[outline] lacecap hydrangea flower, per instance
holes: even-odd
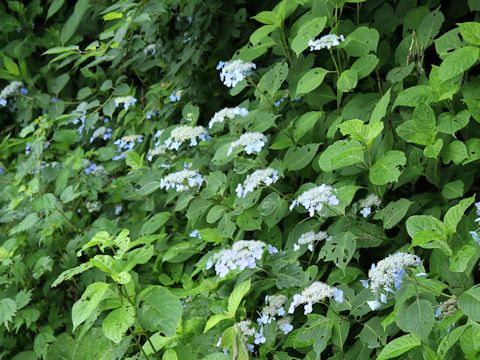
[[[278,320],[277,324],[284,334],[285,336],[293,330],[293,325],[291,324],[292,318],[289,316],[286,317]]]
[[[203,182],[203,178],[198,171],[191,170],[187,169],[185,169],[169,174],[160,180],[160,188],[168,190],[168,189],[173,188],[178,192],[185,191],[194,188],[200,188]]]
[[[379,295],[382,303],[387,303],[387,293],[394,293],[393,288],[400,289],[402,281],[406,268],[412,266],[417,266],[421,263],[421,259],[417,256],[412,254],[401,252],[397,252],[380,261],[376,265],[372,264],[368,274],[369,281],[363,280],[361,281],[363,286],[371,289],[372,293],[376,295],[376,300],[367,302],[372,310],[377,310],[382,304],[377,300]]]
[[[325,184],[321,184],[321,185],[306,191],[300,195],[297,199],[293,201],[289,208],[291,210],[299,204],[300,204],[308,211],[311,218],[316,212],[320,215],[322,210],[325,205],[330,205],[334,206],[340,204],[335,194],[337,190],[331,186]]]
[[[236,141],[232,142],[226,154],[229,155],[238,147],[242,147],[244,151],[248,154],[257,153],[261,152],[261,151],[268,141],[266,136],[259,132],[249,132],[244,134]]]
[[[124,109],[127,110],[130,106],[134,106],[136,104],[137,100],[135,97],[131,96],[125,96],[121,97],[118,97],[114,99],[115,108],[116,107],[117,107],[122,104],[123,104]]]
[[[269,168],[264,169],[260,169],[253,172],[252,174],[248,175],[243,184],[238,184],[236,190],[235,190],[238,197],[241,198],[246,197],[247,194],[254,191],[258,187],[263,184],[268,186],[276,182],[279,178],[278,173],[275,169]]]
[[[207,270],[211,268],[215,265],[216,274],[220,277],[225,277],[229,272],[237,269],[242,271],[247,268],[256,268],[256,261],[261,259],[266,245],[264,242],[256,240],[239,240],[234,243],[230,249],[224,249],[212,256],[208,261],[206,267]]]
[[[302,234],[298,240],[297,243],[295,243],[293,247],[295,251],[299,250],[301,245],[307,245],[309,251],[313,251],[313,246],[314,242],[319,241],[326,240],[330,240],[331,238],[326,232],[322,231],[317,232],[313,231],[309,231],[309,232]]]
[[[227,119],[232,119],[238,116],[244,117],[248,116],[249,112],[246,108],[240,107],[236,106],[238,107],[230,108],[224,108],[220,111],[216,112],[209,122],[209,123],[208,127],[211,129],[215,123],[223,123],[227,117]]]
[[[121,154],[114,157],[113,160],[120,160],[126,157],[125,153],[131,150],[135,147],[136,143],[142,143],[143,141],[143,136],[139,135],[129,135],[116,140],[113,144],[117,146],[116,152],[121,152]]]
[[[174,90],[169,94],[169,98],[170,102],[177,102],[181,100],[182,91],[180,90]]]
[[[262,328],[257,332],[251,321],[247,319],[234,324],[234,326],[237,331],[242,338],[246,345],[248,351],[253,352],[255,346],[251,342],[253,337],[254,344],[258,345],[263,343],[267,340],[263,335],[263,330]]]
[[[260,312],[260,316],[256,321],[261,325],[271,323],[271,321],[276,319],[277,316],[283,317],[286,313],[284,307],[287,300],[287,296],[280,294],[277,295],[265,296],[265,305]]]
[[[5,87],[4,87],[0,93],[0,106],[4,107],[5,106],[7,105],[7,99],[12,96],[19,93],[21,88],[23,87],[23,83],[19,81],[11,81],[10,84]]]
[[[371,213],[372,211],[372,207],[380,207],[381,203],[381,200],[377,195],[373,194],[369,194],[368,196],[363,199],[359,201],[358,206],[360,209],[360,213],[364,218],[368,217]]]
[[[244,80],[247,76],[251,75],[252,71],[257,67],[254,63],[248,63],[241,60],[234,60],[225,62],[220,61],[215,69],[220,70],[221,68],[220,77],[223,84],[228,87],[235,87],[240,81]]]
[[[194,146],[198,145],[198,141],[204,141],[208,139],[208,134],[206,130],[203,126],[196,126],[194,127],[186,125],[182,125],[177,127],[172,130],[169,137],[165,142],[168,149],[174,150],[178,150],[183,143],[188,142],[190,146]]]
[[[309,40],[308,45],[309,46],[311,51],[320,50],[325,48],[329,49],[336,46],[341,45],[339,44],[345,40],[345,39],[343,35],[328,34],[329,35],[325,35],[318,39],[314,40]]]
[[[95,130],[91,137],[90,138],[90,143],[93,143],[94,140],[98,138],[101,138],[106,141],[112,137],[112,134],[113,130],[104,126],[102,126]]]
[[[288,313],[293,315],[295,308],[301,305],[304,305],[304,315],[311,313],[313,309],[313,304],[320,302],[328,298],[334,298],[335,301],[339,303],[344,303],[344,295],[342,290],[336,288],[319,281],[315,281],[309,286],[304,289],[300,294],[295,294],[289,308]]]

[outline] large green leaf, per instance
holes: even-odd
[[[465,47],[454,50],[450,55],[444,59],[439,68],[438,74],[441,79],[445,81],[458,75],[463,73],[471,67],[477,62],[479,55],[479,49],[475,47]]]
[[[79,300],[73,305],[72,310],[72,315],[73,329],[77,328],[81,324],[84,322],[92,315],[99,305],[107,291],[110,286],[109,284],[102,282],[97,282],[89,285],[86,289]]]
[[[355,140],[339,140],[334,143],[324,150],[319,159],[319,165],[322,170],[327,172],[360,163],[364,161],[364,148],[361,143]]]
[[[373,185],[384,185],[392,182],[396,182],[401,174],[400,166],[404,166],[406,163],[406,159],[405,155],[402,151],[396,150],[391,150],[384,155],[379,158],[372,167],[369,174],[369,178]]]
[[[306,94],[314,90],[319,87],[322,83],[328,71],[321,67],[317,67],[308,71],[302,76],[298,82],[296,92],[297,96],[302,94]]]
[[[430,145],[435,143],[436,125],[435,115],[430,106],[424,103],[419,103],[414,110],[412,120],[405,121],[396,128],[397,134],[408,142],[409,142],[421,145]]]
[[[376,360],[385,360],[394,358],[407,352],[416,347],[421,346],[421,341],[418,337],[414,335],[408,334],[409,335],[404,335],[393,340],[386,345],[382,350],[378,356]]]
[[[135,310],[133,306],[129,303],[125,303],[123,306],[114,310],[107,315],[103,321],[102,326],[104,335],[109,339],[116,343],[120,343],[123,337],[127,331],[129,327],[133,325],[135,318]]]

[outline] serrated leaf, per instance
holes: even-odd
[[[337,81],[337,86],[338,90],[345,93],[345,92],[349,92],[355,88],[358,82],[358,76],[356,71],[354,70],[349,69],[344,71],[343,71]]]
[[[396,182],[401,174],[399,167],[406,165],[406,159],[405,155],[402,151],[396,150],[391,150],[384,155],[379,158],[372,167],[369,174],[369,178],[373,185],[384,185],[392,182]]]
[[[324,150],[319,159],[319,165],[322,170],[328,172],[345,167],[360,163],[364,161],[364,148],[361,143],[355,140],[339,140],[334,143]]]
[[[301,94],[306,94],[314,90],[321,85],[325,77],[329,70],[319,67],[316,67],[308,71],[302,76],[298,82],[296,92],[297,96]]]
[[[325,242],[319,254],[319,258],[322,258],[326,261],[333,261],[337,267],[344,271],[349,262],[352,258],[355,252],[356,248],[356,243],[355,236],[349,231],[335,235],[329,240]]]
[[[237,284],[232,292],[229,297],[228,302],[228,313],[232,316],[230,317],[234,317],[239,305],[241,301],[249,291],[251,286],[251,280],[249,279],[247,280]]]
[[[378,356],[376,360],[385,360],[394,358],[407,352],[416,347],[421,345],[421,341],[418,337],[414,335],[408,334],[395,339],[388,343],[382,350]]]
[[[89,285],[84,292],[79,300],[75,302],[72,308],[72,315],[73,331],[81,324],[87,320],[96,310],[103,298],[110,285],[106,283],[102,282],[97,282]]]
[[[474,321],[480,321],[480,286],[477,285],[469,289],[461,295],[458,299],[458,304],[460,308],[465,314],[470,319]]]
[[[133,324],[135,320],[135,310],[133,306],[129,303],[125,303],[123,306],[112,311],[107,315],[103,321],[102,326],[103,332],[106,337],[116,343],[119,344],[127,331]]]
[[[321,16],[313,19],[307,22],[300,27],[297,33],[293,39],[291,43],[291,47],[297,56],[304,50],[308,47],[308,41],[314,39],[324,28],[327,21],[327,17]]]
[[[461,200],[458,204],[450,208],[445,215],[444,219],[444,223],[448,231],[451,235],[455,233],[458,224],[465,213],[468,207],[473,204],[475,200],[475,196],[465,199]]]
[[[445,81],[458,75],[463,73],[471,67],[477,62],[479,55],[479,49],[474,47],[464,47],[455,50],[446,57],[441,64],[438,70],[439,77]]]
[[[380,211],[380,215],[383,220],[383,225],[384,229],[391,229],[396,225],[403,219],[412,203],[412,202],[406,199],[399,199],[399,200],[391,202],[385,207]]]
[[[405,324],[409,332],[420,337],[424,339],[428,339],[428,336],[432,329],[435,323],[435,319],[433,307],[429,301],[424,299],[417,299],[407,308],[406,315]]]

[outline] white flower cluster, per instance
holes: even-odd
[[[221,69],[220,78],[224,85],[228,87],[234,87],[241,81],[251,74],[253,69],[256,69],[256,65],[253,63],[248,63],[241,60],[233,60],[225,62],[220,61],[216,69],[219,70]]]
[[[247,154],[257,153],[261,152],[262,148],[266,145],[267,141],[268,141],[266,136],[259,132],[249,132],[244,134],[237,140],[231,143],[230,147],[227,152],[227,155],[230,155],[234,149],[238,147],[242,147]]]
[[[256,261],[261,259],[266,245],[264,242],[255,240],[239,240],[234,243],[231,249],[224,249],[212,256],[207,263],[206,270],[210,269],[215,263],[215,269],[217,276],[224,277],[232,270],[243,270],[247,268],[256,268]]]
[[[237,116],[246,117],[249,113],[247,109],[242,107],[238,107],[230,108],[224,108],[221,110],[215,113],[213,117],[211,119],[208,126],[211,129],[215,123],[222,123],[224,122],[226,118],[231,119],[235,118],[235,116]]]
[[[200,188],[203,182],[203,178],[198,171],[191,170],[187,169],[185,169],[169,174],[160,180],[160,188],[167,190],[171,188],[175,188],[177,192],[185,191],[195,187]]]
[[[372,207],[376,207],[378,208],[381,204],[381,200],[377,195],[373,194],[369,194],[368,196],[363,199],[359,201],[359,208],[361,208],[360,213],[364,218],[368,217],[371,213],[372,209]]]
[[[117,139],[114,143],[117,147],[116,151],[122,153],[112,158],[115,161],[123,159],[126,157],[125,153],[133,149],[134,148],[136,143],[142,143],[143,141],[143,136],[141,135],[126,135],[128,136],[124,136],[120,139]]]
[[[244,198],[249,192],[253,192],[255,188],[256,188],[262,184],[268,186],[274,183],[279,179],[278,173],[275,169],[269,168],[264,169],[260,169],[253,172],[252,174],[248,175],[243,184],[238,184],[236,188],[236,193],[239,198]]]
[[[137,99],[131,96],[126,96],[122,97],[118,97],[114,99],[115,108],[116,107],[117,107],[121,104],[123,104],[124,109],[127,110],[130,106],[134,106],[136,104],[137,100]]]
[[[288,313],[293,314],[296,308],[300,305],[304,305],[304,315],[311,313],[313,309],[313,304],[320,302],[328,298],[332,298],[333,297],[336,302],[340,303],[344,303],[344,295],[342,290],[330,286],[322,282],[316,281],[306,288],[299,294],[295,294],[289,308]]]
[[[318,39],[314,40],[309,40],[308,45],[309,46],[311,51],[324,49],[325,48],[329,49],[336,46],[341,45],[339,44],[345,40],[345,39],[343,35],[328,34],[329,35],[325,35]]]
[[[194,146],[198,145],[198,139],[203,141],[207,140],[208,134],[206,130],[203,126],[198,126],[194,127],[186,125],[182,125],[175,128],[170,132],[170,137],[164,142],[168,149],[174,150],[178,150],[183,143],[189,141],[189,146]]]
[[[258,333],[252,325],[252,321],[247,319],[234,324],[234,326],[243,338],[246,344],[247,348],[252,353],[254,349],[254,345],[250,343],[251,339],[248,339],[254,337],[254,344],[258,345],[266,342],[266,338],[263,335],[263,329],[262,327]]]
[[[311,218],[317,210],[319,215],[325,204],[332,205],[334,206],[339,204],[339,201],[335,195],[336,189],[331,186],[325,184],[321,184],[321,185],[306,191],[300,195],[297,199],[293,201],[289,208],[291,211],[296,205],[300,204],[305,207],[308,211]]]
[[[159,144],[152,149],[149,149],[147,153],[147,159],[148,161],[152,161],[154,157],[159,156],[157,155],[162,155],[166,154],[167,148],[167,146],[163,144]]]
[[[112,132],[114,131],[110,128],[103,126],[101,126],[93,132],[92,136],[90,138],[90,143],[93,143],[94,140],[98,138],[101,138],[106,141],[112,137]]]
[[[299,250],[301,245],[308,245],[308,250],[312,252],[313,250],[313,244],[315,241],[330,240],[331,238],[326,232],[322,231],[318,232],[310,231],[309,232],[302,234],[298,240],[294,245],[294,250],[297,251]]]
[[[10,96],[14,95],[20,91],[20,89],[23,85],[23,83],[18,81],[12,81],[11,83],[1,90],[0,95],[0,106],[6,106],[7,104],[7,98],[12,97]]]
[[[263,307],[259,317],[257,321],[260,325],[264,324],[271,323],[271,321],[276,319],[276,316],[284,316],[286,312],[285,311],[284,306],[287,300],[287,296],[280,294],[279,295],[265,296],[265,302],[266,306]]]
[[[378,262],[376,266],[374,263],[368,273],[369,281],[361,281],[364,287],[370,287],[371,291],[376,295],[382,290],[386,292],[380,294],[380,298],[381,302],[386,303],[387,299],[387,292],[394,293],[393,287],[399,289],[401,285],[403,277],[405,273],[405,268],[411,266],[417,266],[421,263],[421,259],[418,256],[402,252],[397,252]],[[377,310],[380,306],[380,302],[376,301],[367,301],[372,310]]]

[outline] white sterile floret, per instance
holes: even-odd
[[[325,35],[318,39],[314,40],[309,40],[308,44],[310,48],[311,51],[324,49],[325,48],[329,49],[336,46],[341,45],[339,44],[345,40],[344,35],[329,34]]]
[[[283,332],[286,335],[292,331],[293,330],[293,326],[291,323],[292,320],[291,317],[285,317],[285,318],[278,320],[277,324],[278,326]]]
[[[221,69],[220,78],[223,84],[228,87],[235,87],[240,81],[244,80],[247,76],[251,75],[253,69],[256,69],[256,65],[253,63],[248,63],[241,60],[231,60],[233,61],[222,62],[224,61],[219,62],[216,69],[219,70]]]
[[[244,134],[236,141],[232,142],[227,152],[227,155],[230,155],[234,149],[238,147],[242,147],[247,154],[257,153],[261,152],[262,148],[266,145],[267,141],[267,137],[259,132],[249,132]]]
[[[322,231],[318,232],[310,231],[309,232],[302,234],[298,240],[294,245],[294,250],[297,251],[300,249],[300,245],[308,245],[308,249],[309,251],[313,251],[313,243],[316,241],[328,240],[331,238],[326,232]]]
[[[372,207],[376,207],[378,208],[381,204],[381,200],[377,195],[373,194],[369,194],[368,196],[363,199],[359,201],[358,206],[361,210],[359,211],[362,216],[366,218],[367,217],[371,214],[372,208]]]
[[[243,270],[247,268],[256,268],[256,261],[261,259],[266,245],[264,242],[255,240],[239,240],[234,243],[231,249],[224,249],[212,256],[207,263],[206,270],[210,269],[215,263],[215,269],[217,276],[224,277],[232,270]]]
[[[118,97],[114,99],[115,108],[116,107],[117,107],[121,104],[123,104],[124,109],[127,110],[128,110],[129,107],[135,105],[137,101],[137,99],[132,96],[125,96],[121,97]]]
[[[322,282],[316,281],[306,288],[299,294],[295,294],[289,308],[288,313],[292,314],[299,305],[304,305],[304,315],[311,313],[313,309],[313,304],[320,302],[328,298],[332,298],[339,303],[344,303],[344,295],[342,290],[330,286]]]
[[[296,205],[300,204],[308,210],[310,216],[313,216],[316,210],[319,214],[319,215],[325,204],[330,205],[338,205],[339,201],[335,195],[336,189],[331,186],[325,184],[321,184],[321,185],[306,191],[300,195],[297,199],[293,201],[289,208],[291,211]]]
[[[237,116],[246,117],[249,113],[247,109],[242,107],[236,107],[232,108],[224,108],[221,110],[215,113],[213,117],[211,119],[208,126],[211,129],[215,123],[223,123],[227,117],[227,119],[232,119],[236,117]]]
[[[276,182],[279,178],[278,173],[275,169],[269,168],[264,169],[260,169],[253,172],[252,174],[248,175],[243,184],[238,184],[236,190],[235,190],[238,197],[242,198],[246,196],[249,192],[253,192],[257,187],[263,184],[268,186]]]
[[[368,303],[372,310],[378,309],[381,305],[377,300],[380,294],[380,302],[387,303],[387,292],[394,293],[393,288],[399,289],[401,285],[403,277],[405,273],[405,268],[411,266],[417,266],[421,263],[421,259],[418,256],[407,253],[397,252],[378,262],[377,265],[373,264],[368,274],[369,282],[363,281],[362,284],[365,287],[370,287],[371,291],[376,295],[375,301],[369,301]],[[385,293],[380,293],[380,291],[385,291]]]
[[[23,85],[23,83],[18,81],[11,81],[10,84],[3,88],[1,92],[0,93],[0,106],[6,106],[7,104],[7,98],[11,97],[13,95],[17,94],[20,90],[20,89]]]
[[[160,188],[167,190],[171,188],[175,188],[177,192],[180,192],[188,190],[192,188],[200,188],[203,182],[203,177],[196,171],[185,169],[180,171],[169,174],[160,180]]]
[[[265,305],[262,309],[260,316],[257,321],[260,325],[269,323],[273,320],[275,320],[276,316],[285,316],[285,311],[284,306],[288,298],[284,295],[281,294],[277,295],[265,296]]]
[[[208,134],[206,130],[203,126],[198,126],[194,127],[186,125],[182,125],[175,128],[170,132],[170,137],[164,142],[168,149],[174,150],[178,150],[182,144],[188,141],[190,146],[194,146],[198,145],[198,141],[203,140],[203,141],[207,140]]]

